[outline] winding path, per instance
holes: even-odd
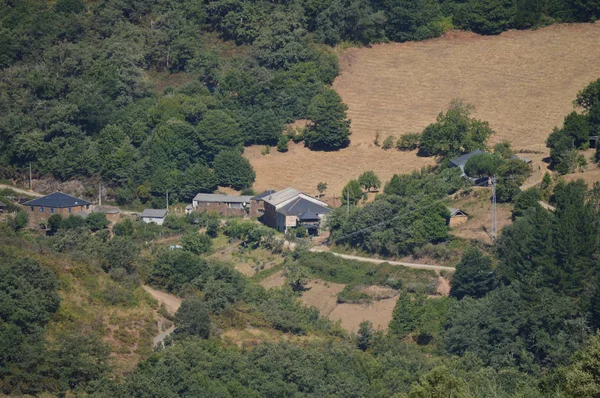
[[[318,253],[330,253],[334,255],[345,259],[361,261],[374,263],[379,264],[384,263],[388,263],[392,265],[396,265],[419,269],[429,269],[437,271],[447,271],[454,272],[456,268],[450,267],[437,265],[425,264],[411,263],[378,259],[377,258],[365,257],[343,254],[317,249],[319,248],[311,248],[310,251]]]

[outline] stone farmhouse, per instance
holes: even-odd
[[[92,203],[61,192],[54,192],[54,193],[26,202],[22,204],[29,214],[29,227],[34,228],[38,227],[43,224],[54,214],[58,214],[65,218],[72,214],[83,216],[87,216],[91,211],[91,207]]]
[[[254,217],[258,217],[258,215],[256,203],[252,204],[252,196],[238,196],[230,195],[210,194],[198,193],[193,199],[191,207],[186,207],[186,214],[192,211],[201,212],[213,212],[226,217],[243,217],[247,216]]]
[[[264,214],[261,219],[266,225],[285,233],[291,228],[302,226],[306,228],[310,234],[318,235],[321,227],[328,213],[332,211],[325,202],[305,194],[293,188],[287,188],[283,190],[263,196],[261,200],[264,202]]]

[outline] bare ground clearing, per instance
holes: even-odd
[[[346,303],[338,304],[328,316],[333,321],[340,321],[342,327],[348,331],[357,332],[359,328],[360,323],[364,321],[371,321],[375,329],[386,330],[392,318],[392,313],[398,297],[394,297],[386,299],[377,301],[367,304],[350,304]]]
[[[369,48],[351,48],[340,53],[341,74],[333,84],[349,108],[348,115],[352,122],[352,141],[350,147],[338,152],[311,152],[299,145],[292,144],[288,153],[281,154],[275,151],[265,156],[260,154],[261,147],[247,147],[246,154],[257,172],[256,189],[279,189],[290,185],[315,195],[317,182],[323,181],[329,184],[327,195],[338,195],[345,183],[366,170],[374,170],[384,182],[394,173],[406,173],[434,162],[429,158],[420,158],[413,152],[384,151],[372,143],[378,130],[382,140],[387,136],[419,131],[434,120],[453,98],[460,98],[476,106],[474,117],[489,121],[497,133],[492,142],[508,139],[517,148],[543,150],[545,140],[554,126],[561,123],[565,115],[573,109],[572,102],[579,90],[600,76],[600,23],[555,25],[537,30],[506,32],[498,36],[481,36],[464,32],[450,32],[442,38],[421,42],[379,44]]]

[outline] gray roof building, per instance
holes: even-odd
[[[43,197],[34,199],[30,201],[23,203],[23,205],[30,206],[35,206],[57,208],[66,208],[78,206],[82,206],[91,205],[92,203],[72,196],[61,192],[54,192],[54,193],[47,195]]]
[[[0,200],[0,208],[6,207],[6,205],[2,202]]]
[[[463,155],[451,160],[450,161],[449,163],[450,167],[459,167],[464,173],[464,168],[467,162],[473,155],[486,153],[479,149],[472,152]]]
[[[276,191],[274,190],[267,190],[251,198],[253,200],[260,200],[272,195],[276,193]]]
[[[193,199],[193,201],[198,202],[223,203],[249,203],[253,196],[238,196],[230,195],[210,194],[198,193]]]
[[[305,217],[311,213],[317,216],[321,214],[326,214],[332,211],[330,208],[320,205],[312,201],[306,199],[302,197],[298,197],[285,205],[278,209],[277,208],[277,212],[281,213],[287,216],[298,216],[300,219],[300,215],[304,215]]]
[[[143,209],[145,210],[141,213],[140,217],[145,218],[165,218],[168,212],[166,209]]]
[[[263,198],[264,201],[276,207],[284,202],[289,200],[301,194],[301,192],[293,188],[289,187],[287,188],[269,195]]]

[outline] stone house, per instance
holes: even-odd
[[[237,196],[231,195],[209,194],[200,193],[193,197],[192,208],[186,208],[186,212],[192,211],[201,212],[213,212],[226,217],[243,217],[248,216],[253,217],[257,217],[258,215],[256,208],[252,206],[252,196]]]
[[[65,218],[73,214],[84,216],[90,213],[92,203],[61,192],[54,192],[54,193],[38,198],[29,201],[22,204],[29,217],[29,228],[36,228],[41,225],[45,225],[48,219],[54,214],[58,214]]]

